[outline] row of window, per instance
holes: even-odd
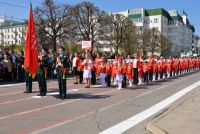
[[[14,35],[5,35],[4,38],[7,39],[11,39],[17,37],[21,38],[23,36],[20,34],[16,36]],[[0,36],[2,38],[4,36]]]
[[[134,22],[142,22],[140,23],[144,22],[145,24],[156,23],[160,23],[160,21],[161,23],[160,18],[154,18],[153,20],[140,18],[135,18],[131,20]],[[167,25],[173,25],[178,24],[178,21],[176,20],[172,20],[168,21],[166,20],[162,20],[162,24],[163,23]]]
[[[21,44],[21,40],[19,40],[15,43],[15,41],[5,41],[4,44],[17,44]]]
[[[142,22],[140,23],[144,22],[144,24],[155,23],[160,23],[160,19],[158,18],[154,18],[154,20],[152,21],[149,19],[135,18],[131,20],[134,22]],[[144,20],[144,21],[143,22],[143,20]]]
[[[0,32],[7,33],[17,31],[26,31],[26,28],[24,27],[21,27],[17,28],[12,28],[6,29],[2,29]]]

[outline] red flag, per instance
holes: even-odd
[[[34,78],[37,72],[38,66],[38,57],[37,46],[37,42],[35,30],[34,25],[34,19],[32,9],[32,5],[30,9],[30,14],[27,28],[26,37],[25,55],[24,65],[24,69],[31,74],[33,78]]]

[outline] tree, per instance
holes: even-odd
[[[129,19],[124,20],[126,21],[123,28],[125,29],[123,30],[124,32],[122,36],[123,36],[123,43],[122,43],[123,45],[121,46],[124,51],[124,52],[126,55],[130,55],[136,52],[136,48],[138,48],[138,42],[137,37],[136,28],[133,24]]]
[[[147,47],[150,41],[150,36],[151,30],[147,28],[143,29],[141,28],[139,33],[138,36],[139,41],[137,42],[141,42],[140,43],[139,47],[140,45],[140,49],[142,49],[142,54],[145,55],[146,55],[147,49]]]
[[[151,29],[150,30],[150,39],[149,46],[151,54],[154,55],[154,53],[159,46],[159,42],[158,39],[159,41],[158,34],[159,34],[157,29],[153,28]]]
[[[71,34],[75,27],[72,17],[72,8],[71,6],[67,4],[61,5],[56,4],[53,0],[45,0],[45,2],[41,5],[43,6],[36,7],[36,9],[34,11],[36,21],[35,21],[38,31],[37,29],[37,34],[42,45],[44,45],[47,43],[48,43],[52,44],[53,50],[54,51],[56,51],[57,47],[57,42],[60,41],[64,42],[67,39],[65,38],[69,38]]]
[[[99,32],[100,26],[104,12],[102,11],[92,3],[90,2],[83,2],[76,5],[75,6],[73,10],[73,13],[74,19],[76,23],[76,34],[78,37],[79,38],[80,36],[82,40],[91,41],[92,47],[93,48],[95,43],[97,42],[99,36],[100,36]]]
[[[166,56],[169,54],[169,50],[171,49],[172,44],[170,40],[168,38],[161,34],[160,36],[159,34],[159,37],[160,49],[161,55]]]
[[[127,27],[131,26],[126,23],[129,23],[130,25],[130,22],[128,18],[120,14],[109,14],[111,15],[107,15],[104,19],[104,23],[105,27],[100,29],[104,31],[102,31],[102,39],[108,42],[108,46],[113,50],[115,54],[118,54],[119,49],[124,45],[125,35],[125,30],[127,30],[126,26]]]

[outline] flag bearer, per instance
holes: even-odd
[[[26,91],[23,92],[25,93],[32,93],[32,76],[29,72],[25,71],[25,77],[26,87]]]
[[[46,77],[47,79],[47,69],[49,61],[49,58],[47,54],[47,50],[43,48],[41,53],[38,58],[38,71],[37,75],[39,87],[40,94],[37,95],[40,96],[46,96],[47,88]]]

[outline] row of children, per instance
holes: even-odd
[[[96,84],[96,79],[99,79],[102,87],[111,86],[111,81],[113,81],[114,85],[118,85],[118,89],[120,89],[127,86],[127,80],[131,88],[132,84],[136,85],[144,83],[148,83],[148,81],[153,81],[168,77],[184,74],[188,73],[194,70],[200,69],[200,59],[198,58],[176,58],[170,57],[169,59],[165,59],[162,57],[158,58],[152,57],[146,58],[148,59],[138,58],[136,54],[132,60],[130,57],[126,59],[119,57],[113,60],[109,60],[104,57],[100,57],[102,58],[97,57],[94,61],[90,59],[89,55],[87,55],[85,59],[82,61],[77,57],[76,56],[73,60],[73,66],[75,74],[75,75],[79,75],[79,83],[82,83],[84,77],[86,80],[86,88],[90,88],[90,83],[92,84]],[[76,84],[78,84],[78,76],[75,83]]]

